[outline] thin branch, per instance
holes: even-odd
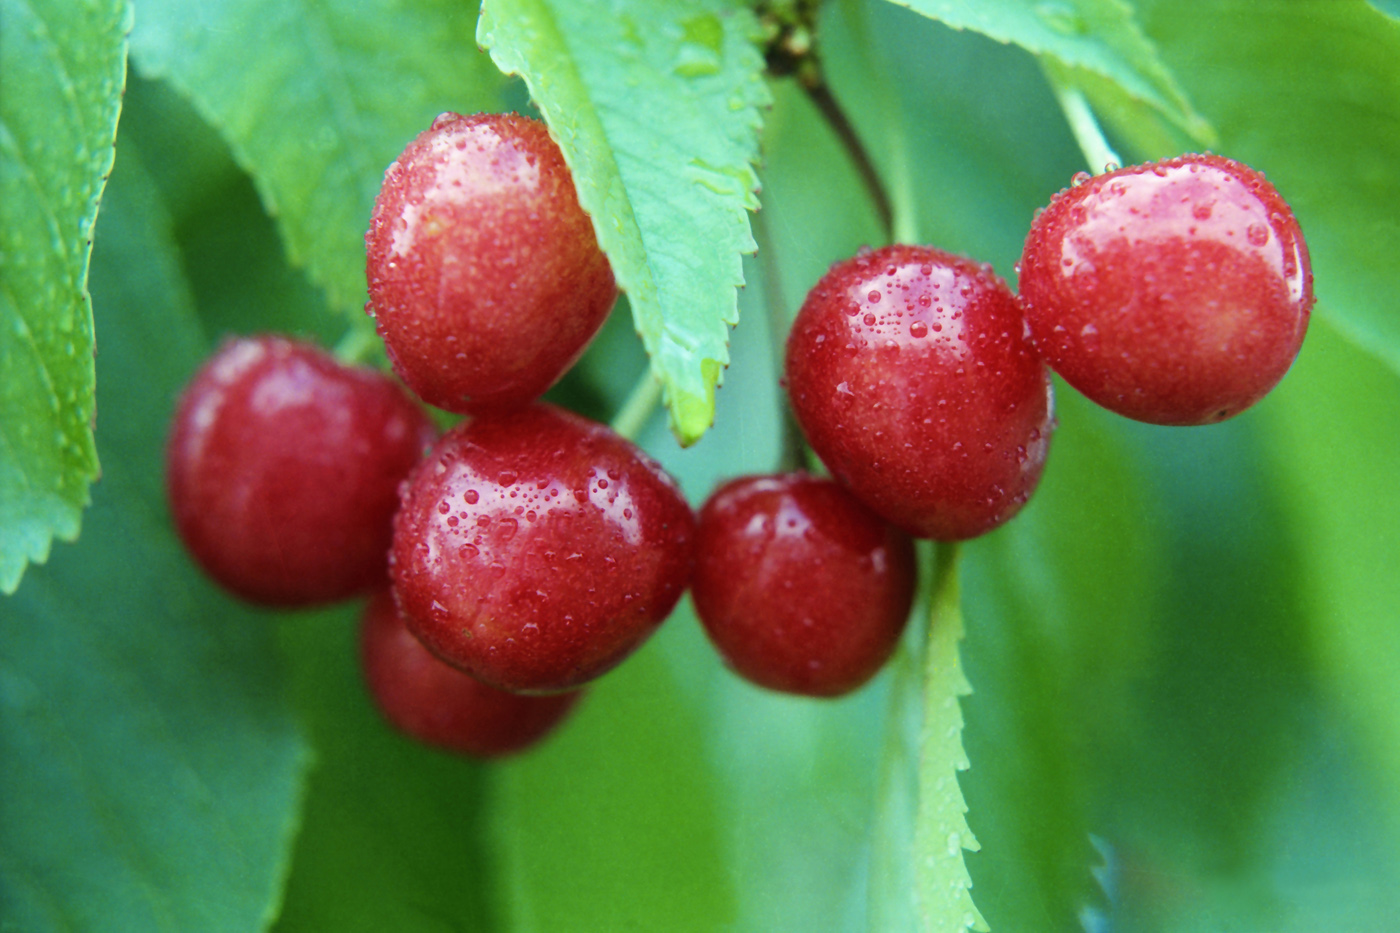
[[[882,230],[892,241],[894,236],[893,211],[889,195],[869,153],[859,138],[844,111],[819,75],[800,82],[804,90],[838,138],[854,164],[875,210]]]

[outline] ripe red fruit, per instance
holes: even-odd
[[[1014,296],[990,268],[930,247],[898,245],[866,252],[834,265],[810,292],[793,325],[786,348],[785,375],[793,410],[812,448],[835,476],[876,513],[915,536],[955,541],[980,535],[1010,519],[1025,503],[1039,481],[1053,424],[1049,374],[1031,350]]]
[[[527,696],[498,690],[437,659],[410,633],[394,604],[392,596],[386,588],[371,600],[365,610],[361,634],[361,660],[369,692],[387,720],[398,729],[423,742],[476,757],[491,758],[523,751],[539,742],[565,719],[582,695],[581,690],[547,696]]]
[[[413,141],[386,172],[366,237],[369,305],[396,371],[424,401],[458,413],[521,404],[540,396],[580,356],[616,301],[617,290],[608,260],[600,250],[589,218],[578,204],[572,175],[543,123],[514,114],[482,114],[466,117],[446,112]]]
[[[696,568],[691,590],[696,612],[722,657],[737,672],[754,683],[776,690],[814,696],[837,696],[855,690],[873,677],[893,653],[910,611],[915,583],[914,551],[910,539],[866,508],[836,482],[799,474],[737,478],[718,489],[700,511]]]
[[[1074,387],[1100,405],[1137,420],[1167,425],[1194,425],[1224,420],[1255,404],[1283,377],[1301,347],[1314,299],[1307,247],[1291,209],[1261,174],[1240,163],[1214,155],[1191,155],[1102,174],[1059,193],[1031,225],[1020,267],[1020,290],[1032,338],[1045,361]]]
[[[344,366],[315,346],[275,335],[227,340],[186,386],[175,413],[167,451],[167,491],[176,528],[192,555],[214,579],[239,596],[258,603],[290,607],[335,601],[366,591],[384,579],[398,485],[430,445],[436,433],[428,418],[404,390],[382,373]]]
[[[606,672],[635,650],[671,611],[688,582],[693,563],[694,517],[673,480],[650,458],[608,428],[550,406],[535,405],[511,414],[478,417],[449,431],[409,479],[396,520],[391,573],[398,604],[413,632],[439,657],[496,687],[519,692],[550,692],[578,686]]]

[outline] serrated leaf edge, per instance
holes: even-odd
[[[22,525],[19,534],[12,535],[9,530],[3,530],[6,544],[18,541],[14,552],[0,554],[0,596],[11,596],[18,590],[28,566],[45,564],[51,555],[53,542],[73,543],[80,537],[84,509],[91,505],[91,484],[101,478],[101,465],[96,448],[95,433],[96,405],[95,361],[89,364],[92,368],[91,391],[83,401],[89,414],[88,428],[77,442],[88,462],[82,474],[76,478],[81,487],[77,501],[67,500],[61,504],[66,507],[56,522],[32,534]],[[129,39],[134,23],[134,7],[125,0],[118,0],[116,7],[116,27],[120,38],[116,55],[120,66],[107,104],[112,113],[110,138],[104,133],[103,142],[88,154],[88,160],[98,176],[88,204],[78,222],[79,256],[72,257],[78,266],[77,280],[68,283],[76,299],[76,317],[84,323],[93,343],[91,350],[95,358],[95,326],[89,279],[94,232],[102,198],[115,163],[115,145],[125,89],[130,47]],[[52,382],[45,366],[46,381],[51,388]],[[32,528],[34,521],[24,523]]]
[[[956,775],[971,766],[961,739],[964,722],[959,699],[972,693],[972,688],[963,671],[958,647],[964,634],[957,569],[957,545],[939,545],[930,613],[924,675],[924,716],[920,743],[919,798],[915,832],[915,849],[919,912],[923,930],[959,929],[990,930],[971,897],[972,882],[962,853],[981,849],[966,819],[968,808]]]

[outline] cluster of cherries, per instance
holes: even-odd
[[[893,245],[834,265],[809,294],[788,337],[784,377],[795,416],[831,478],[795,473],[737,478],[715,491],[696,518],[674,481],[651,458],[607,427],[536,400],[580,355],[615,303],[618,290],[560,152],[542,124],[518,115],[441,116],[388,168],[366,238],[370,307],[396,373],[420,400],[467,417],[440,437],[416,400],[388,375],[342,364],[307,343],[270,335],[230,341],[202,368],[180,400],[168,448],[168,488],[177,529],[200,565],[232,592],[265,605],[304,606],[372,593],[362,628],[362,658],[370,691],[391,723],[428,742],[484,757],[517,751],[544,737],[574,707],[583,687],[637,650],[691,586],[697,615],[729,666],[772,690],[836,696],[865,684],[891,656],[909,614],[916,576],[912,537],[964,540],[1002,525],[1027,502],[1041,475],[1055,419],[1048,365],[1094,401],[1134,418],[1164,424],[1199,424],[1227,418],[1257,401],[1281,378],[1300,348],[1313,298],[1306,249],[1290,209],[1256,171],[1217,156],[1191,156],[1078,179],[1035,218],[1021,263],[1019,297],[987,266],[928,247]]]

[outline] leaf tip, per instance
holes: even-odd
[[[714,359],[703,359],[700,364],[701,383],[700,392],[689,391],[672,383],[667,384],[666,400],[670,416],[671,430],[682,447],[689,447],[698,442],[713,424],[715,416],[715,389],[720,380],[722,364]]]

